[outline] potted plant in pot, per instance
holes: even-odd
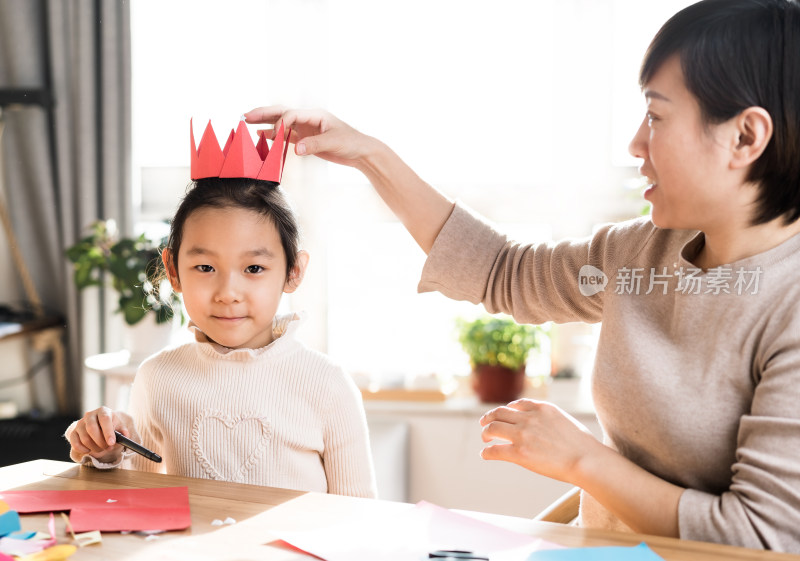
[[[508,402],[519,398],[524,388],[526,365],[530,351],[540,348],[546,333],[541,326],[518,324],[508,316],[482,316],[470,321],[462,319],[457,320],[458,339],[465,351],[469,356],[473,374],[473,389],[481,401],[488,403]]]
[[[74,280],[79,289],[102,285],[109,279],[111,285],[118,295],[118,308],[116,312],[120,313],[128,326],[145,326],[147,319],[155,320],[145,329],[152,332],[154,324],[164,326],[166,332],[170,332],[176,312],[183,322],[181,300],[166,280],[156,279],[160,261],[160,247],[166,244],[166,238],[157,242],[149,239],[143,234],[135,238],[119,237],[114,220],[94,222],[90,227],[90,234],[66,250],[66,256],[74,265]],[[154,352],[156,349],[141,349],[142,353]],[[145,327],[137,327],[136,331],[144,331]],[[167,343],[161,335],[162,347]],[[134,355],[135,349],[129,349]]]

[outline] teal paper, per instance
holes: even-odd
[[[16,531],[7,535],[6,537],[13,539],[23,540],[27,540],[33,538],[37,533],[33,531]]]
[[[19,516],[17,512],[12,510],[9,510],[0,515],[0,538],[14,532],[21,530],[21,526]]]
[[[534,552],[528,557],[526,561],[664,561],[662,557],[656,554],[643,542],[637,546],[629,547],[618,547],[614,546],[606,547],[573,548],[546,550]]]

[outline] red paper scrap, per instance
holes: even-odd
[[[74,532],[83,532],[95,530],[106,531],[179,530],[191,527],[188,487],[174,487],[137,489],[75,490],[40,490],[0,491],[0,500],[4,501],[14,510],[20,513],[70,511],[70,521]]]

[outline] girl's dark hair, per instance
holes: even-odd
[[[800,5],[794,0],[703,0],[680,11],[664,24],[652,41],[644,58],[640,73],[640,84],[644,87],[669,57],[679,54],[686,87],[698,100],[704,121],[709,124],[717,124],[729,120],[748,107],[757,106],[766,110],[772,118],[774,131],[765,151],[751,167],[747,180],[759,185],[759,195],[753,224],[765,223],[782,216],[787,225],[800,218]]]
[[[243,178],[204,178],[191,183],[171,222],[168,244],[172,257],[172,263],[177,275],[179,252],[186,220],[196,210],[207,207],[216,208],[240,208],[257,212],[270,220],[278,231],[286,258],[287,267],[286,272],[287,279],[296,262],[299,242],[299,230],[295,215],[278,185],[272,182]]]

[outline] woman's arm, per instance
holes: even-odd
[[[315,155],[328,161],[356,168],[364,174],[388,206],[401,221],[425,253],[429,252],[440,230],[452,211],[453,202],[419,177],[402,159],[383,143],[356,130],[327,112],[319,110],[290,110],[280,105],[255,109],[245,114],[248,123],[276,124],[282,121],[285,127],[292,129],[290,140],[296,144],[295,151],[297,155]]]
[[[578,422],[552,403],[527,400],[519,400],[487,412],[480,420],[483,427],[482,436],[485,443],[497,438],[506,442],[489,444],[482,452],[483,459],[508,461],[540,474],[576,485],[591,495],[614,515],[636,532],[674,537],[678,537],[678,504],[684,489],[653,475],[598,441]]]

